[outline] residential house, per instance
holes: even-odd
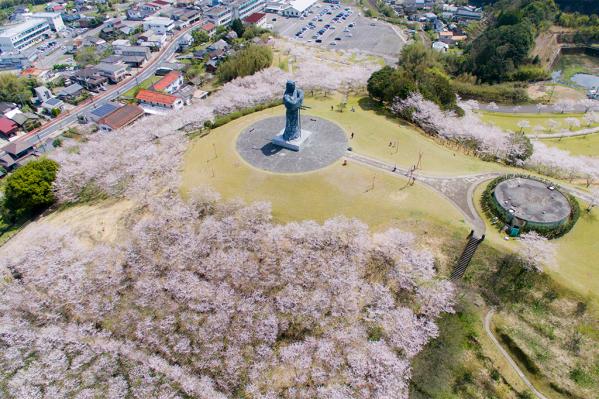
[[[136,97],[140,104],[148,106],[151,108],[156,108],[164,110],[180,110],[183,106],[183,101],[179,98],[175,96],[154,91],[150,90],[142,89],[138,93]]]
[[[152,30],[157,34],[165,34],[171,32],[174,28],[174,21],[168,18],[162,17],[149,17],[144,20],[143,25],[144,31]]]
[[[99,106],[95,105],[95,108],[82,115],[80,115],[79,119],[81,123],[86,123],[90,121],[96,123],[101,119],[121,107],[122,105],[118,103],[111,102],[107,102]]]
[[[12,163],[9,165],[12,166],[19,165],[25,159],[29,157],[34,152],[33,144],[25,140],[14,140],[2,149],[9,154],[12,159]],[[7,159],[2,159],[0,162],[3,164],[11,162]]]
[[[143,4],[140,6],[140,10],[144,12],[146,15],[151,15],[159,11],[162,7],[162,6],[153,2],[150,2]]]
[[[130,46],[131,44],[129,40],[127,39],[118,39],[111,42],[112,47],[114,48],[122,46]]]
[[[219,63],[217,59],[210,59],[206,64],[205,68],[206,72],[214,74],[217,71],[218,67],[218,63]]]
[[[210,22],[207,22],[201,26],[201,29],[208,33],[209,37],[211,37],[215,34],[216,30],[216,26],[214,23]]]
[[[115,55],[111,55],[101,60],[102,63],[107,63],[111,64],[122,63],[126,64],[130,67],[137,68],[141,67],[145,62],[146,58],[142,56],[131,56]]]
[[[6,138],[8,138],[16,134],[16,133],[18,129],[18,125],[12,120],[4,116],[3,116],[1,117],[0,118],[0,133]]]
[[[54,97],[52,93],[47,87],[43,86],[40,86],[33,89],[36,94],[36,96],[37,100],[40,104]]]
[[[256,12],[243,19],[243,23],[247,25],[254,25],[259,27],[263,27],[266,23],[267,21],[266,14],[261,12]]]
[[[190,33],[186,33],[179,39],[178,43],[179,47],[178,46],[178,51],[182,52],[187,50],[188,49],[193,45],[193,41],[194,41],[192,36]]]
[[[129,67],[124,63],[120,63],[112,64],[104,63],[100,63],[94,67],[98,71],[100,75],[106,77],[109,81],[113,83],[117,83],[124,79],[127,76]]]
[[[140,35],[137,41],[138,45],[150,48],[158,49],[162,47],[166,42],[166,33],[157,33],[153,31],[147,31]]]
[[[5,115],[11,111],[12,111],[19,108],[17,106],[15,103],[4,102],[0,102],[0,113],[1,115]]]
[[[177,0],[176,3],[176,7],[183,8],[190,7],[194,5],[195,0]]]
[[[71,77],[71,81],[79,84],[87,90],[96,92],[104,88],[107,83],[108,79],[100,74],[95,68],[90,67],[75,71]]]
[[[171,94],[175,92],[180,89],[183,84],[183,75],[178,71],[171,71],[161,79],[155,83],[154,82],[153,88],[155,91],[164,92]]]
[[[207,50],[211,51],[220,50],[226,50],[229,46],[229,45],[225,40],[221,39],[216,42],[212,44],[207,47]]]
[[[133,123],[138,119],[144,115],[144,111],[140,106],[129,104],[116,109],[97,121],[100,130],[105,131],[110,131],[122,128]]]
[[[25,69],[31,66],[33,60],[29,57],[22,53],[16,52],[9,52],[0,54],[0,70],[20,70]]]
[[[8,118],[13,120],[18,126],[26,130],[30,130],[30,128],[40,124],[40,119],[37,115],[30,112],[18,112]]]
[[[57,109],[62,110],[64,106],[64,102],[61,100],[57,98],[51,98],[41,104],[41,107],[48,111],[51,114],[52,110]]]
[[[457,7],[459,9],[455,12],[454,17],[456,20],[469,21],[476,21],[482,19],[482,10],[474,7],[468,6]]]
[[[151,57],[151,52],[150,48],[143,46],[114,46],[114,54],[124,56],[142,56],[146,61]]]
[[[69,101],[77,99],[83,92],[84,90],[83,86],[77,83],[74,83],[62,89],[57,95],[58,98],[62,100]]]

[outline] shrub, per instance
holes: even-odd
[[[236,78],[251,75],[261,70],[270,66],[272,62],[272,51],[269,47],[257,45],[250,45],[243,49],[223,62],[219,67],[217,71],[217,76],[221,82],[227,82]]]
[[[55,180],[59,165],[55,161],[48,159],[41,159],[30,162],[19,168],[6,179],[4,206],[10,212],[12,217],[18,217],[31,215],[43,210],[54,202],[54,195],[52,189],[52,184]]]
[[[475,84],[460,80],[452,80],[451,84],[455,91],[462,97],[466,99],[473,99],[486,102],[491,102],[517,104],[527,103],[531,101],[524,89],[513,84],[499,84],[493,85]]]
[[[550,76],[549,72],[541,66],[533,65],[525,65],[520,67],[514,72],[510,76],[510,80],[522,81],[526,81],[530,82],[535,81],[547,80]]]

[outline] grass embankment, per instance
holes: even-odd
[[[599,127],[599,123],[589,125],[584,121],[582,113],[566,113],[562,114],[548,113],[540,113],[536,114],[524,113],[504,113],[477,111],[483,121],[493,124],[504,130],[518,132],[522,130],[525,134],[549,134],[564,131],[570,131],[570,127],[566,119],[571,118],[577,119],[581,126],[571,128],[573,131],[595,127]],[[519,121],[529,121],[530,127],[522,129],[518,126]],[[551,119],[557,123],[555,127],[551,128],[550,123]],[[539,126],[544,129],[536,131],[535,126]]]
[[[551,398],[593,398],[599,387],[599,285],[596,260],[599,256],[599,246],[592,241],[599,231],[598,211],[594,210],[590,214],[583,211],[578,222],[568,234],[551,242],[557,246],[557,261],[555,265],[547,265],[545,273],[527,272],[519,265],[511,261],[501,262],[505,254],[518,252],[520,243],[515,240],[505,241],[503,235],[487,222],[486,239],[474,258],[464,278],[466,288],[480,293],[487,301],[500,309],[494,320],[495,334],[536,387]],[[486,184],[474,191],[478,199]]]
[[[400,224],[407,220],[427,220],[422,224],[433,223],[448,224],[467,232],[467,227],[458,211],[428,188],[418,185],[407,187],[405,180],[349,161],[347,166],[342,166],[341,160],[323,169],[309,173],[291,174],[274,174],[257,169],[247,164],[238,154],[235,148],[236,136],[246,127],[257,120],[281,113],[282,107],[277,107],[241,118],[212,131],[209,135],[194,140],[185,158],[182,187],[184,192],[200,187],[210,187],[222,194],[225,199],[239,198],[245,201],[268,201],[272,203],[274,217],[281,222],[310,219],[321,222],[337,215],[359,218],[375,229]]]
[[[599,133],[575,137],[570,137],[558,139],[547,139],[543,140],[543,143],[569,152],[573,155],[582,156],[599,157]]]

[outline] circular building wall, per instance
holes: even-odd
[[[568,198],[555,187],[535,179],[519,177],[515,177],[499,182],[496,186],[493,194],[498,206],[501,208],[507,217],[507,221],[511,221],[515,217],[526,222],[530,227],[539,226],[559,226],[568,220],[572,211]]]

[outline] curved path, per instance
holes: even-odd
[[[446,176],[426,174],[419,172],[414,172],[410,173],[410,170],[392,165],[378,159],[351,151],[346,151],[346,158],[350,159],[369,166],[397,176],[409,177],[413,177],[415,181],[425,184],[445,198],[455,206],[460,211],[467,221],[472,227],[475,237],[480,238],[485,233],[486,227],[484,220],[478,212],[474,204],[474,190],[482,183],[486,181],[505,174],[500,172],[491,172],[453,176]],[[579,189],[571,187],[565,187],[562,185],[563,190],[584,201],[590,203],[594,201],[593,196]]]
[[[564,131],[558,132],[551,134],[552,133],[546,134],[531,134],[526,136],[531,139],[546,139],[559,138],[570,137],[583,136],[591,134],[598,133],[599,131],[599,127],[593,127],[595,128],[590,128],[573,131]]]
[[[492,309],[485,315],[484,322],[484,329],[487,335],[491,340],[496,347],[501,353],[507,361],[511,367],[518,375],[525,384],[538,399],[550,399],[544,395],[536,389],[524,373],[519,367],[516,362],[512,359],[508,352],[502,347],[492,332],[490,325],[491,320],[494,313],[494,309]]]

